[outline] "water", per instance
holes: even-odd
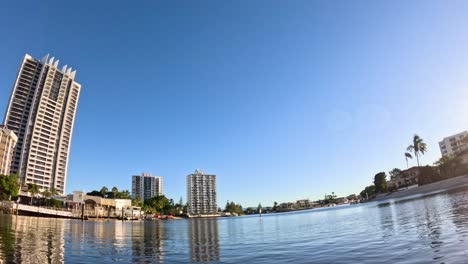
[[[468,263],[468,193],[456,192],[405,201],[377,204],[356,205],[291,213],[231,218],[182,220],[151,222],[99,222],[0,215],[0,258],[6,263],[84,263],[181,263],[207,261],[229,263],[430,263]]]

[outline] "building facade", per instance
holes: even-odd
[[[76,72],[66,65],[59,69],[58,61],[48,55],[39,61],[26,54],[22,61],[14,84],[5,115],[4,124],[7,128],[12,130],[17,135],[18,139],[13,155],[11,167],[11,173],[17,173],[26,184],[32,183],[37,185],[40,190],[49,190],[53,188],[63,195],[65,190],[70,147],[74,122],[81,86],[74,80]]]
[[[74,210],[81,211],[81,206],[84,203],[84,212],[85,216],[90,217],[98,217],[96,218],[107,217],[113,218],[118,217],[129,217],[136,216],[140,217],[140,207],[132,206],[132,202],[131,199],[116,199],[106,198],[84,194],[82,191],[74,191],[72,194],[67,195],[64,201]],[[81,216],[81,212],[79,213]]]
[[[463,132],[444,138],[443,140],[439,142],[439,145],[442,156],[449,156],[458,154],[464,150],[468,150],[468,145],[464,140],[468,135],[468,131],[463,131]]]
[[[161,195],[163,194],[162,185],[162,177],[158,176],[154,176],[148,173],[143,173],[139,175],[132,176],[132,198],[139,198],[143,201],[151,198],[155,196]]]
[[[187,191],[188,215],[210,215],[217,214],[216,185],[216,175],[212,175],[204,174],[203,172],[196,170],[194,173],[187,176]]]
[[[18,139],[15,133],[11,130],[2,125],[0,125],[0,175],[10,175],[10,169],[13,157],[13,153]]]
[[[415,166],[408,169],[404,170],[403,170],[393,179],[389,180],[387,183],[387,188],[393,190],[395,190],[400,188],[407,187],[420,184],[419,183],[419,177],[421,174],[421,170],[424,168]]]
[[[312,204],[310,200],[308,199],[303,199],[301,200],[297,200],[296,203],[296,207],[299,208],[310,208]]]

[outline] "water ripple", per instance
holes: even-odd
[[[0,215],[0,259],[7,263],[88,263],[92,262],[107,263],[178,263],[197,262],[230,263],[418,263],[468,263],[468,196],[463,193],[440,194],[424,198],[378,204],[356,205],[346,207],[281,214],[215,219],[197,219],[176,221],[142,222],[97,222]]]

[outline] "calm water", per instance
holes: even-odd
[[[97,222],[0,215],[0,259],[7,263],[108,263],[112,262],[133,263],[179,263],[207,261],[229,263],[431,263],[468,263],[468,193],[459,192],[436,195],[419,199],[381,204],[372,204],[290,213],[248,217],[149,222]]]

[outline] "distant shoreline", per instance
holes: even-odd
[[[454,189],[462,187],[468,187],[468,175],[460,176],[444,180],[420,186],[416,188],[394,192],[387,194],[382,194],[368,202],[378,202],[392,199],[396,199],[403,198],[408,196],[429,194],[448,191]]]

